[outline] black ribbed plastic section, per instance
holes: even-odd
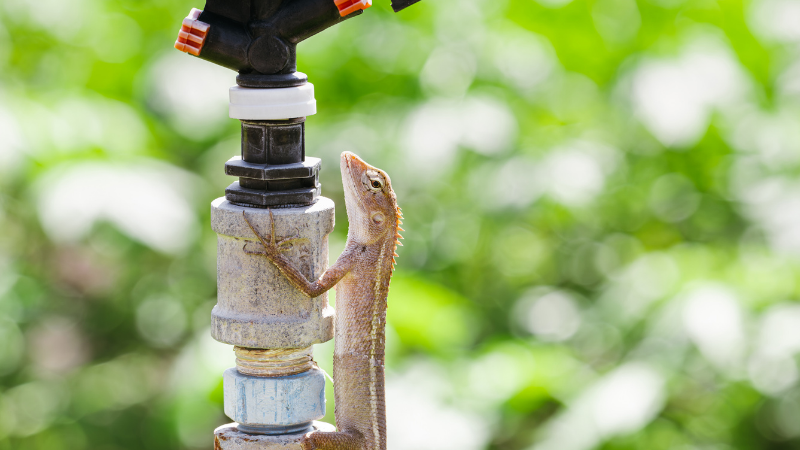
[[[234,157],[225,164],[226,174],[239,177],[239,181],[231,184],[226,190],[226,199],[234,203],[248,206],[263,207],[286,205],[300,205],[313,203],[320,194],[321,187],[318,181],[318,175],[321,164],[319,158],[305,158],[305,118],[275,121],[261,121],[241,120],[241,157]]]

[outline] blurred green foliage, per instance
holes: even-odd
[[[308,154],[324,158],[323,192],[339,204],[331,251],[342,248],[347,228],[336,161],[341,150],[352,150],[391,175],[405,216],[406,237],[389,297],[388,388],[390,449],[800,449],[800,393],[797,356],[800,351],[800,51],[800,4],[793,0],[426,0],[396,15],[380,0],[362,15],[299,45],[299,67],[315,85],[319,113],[307,120]],[[0,449],[81,450],[212,448],[212,429],[228,421],[222,414],[221,371],[234,364],[231,350],[209,338],[209,312],[215,302],[215,237],[209,226],[208,204],[232,181],[223,175],[223,162],[238,152],[238,122],[227,118],[227,92],[235,74],[171,49],[183,16],[201,3],[80,0],[75,2],[2,0],[0,14]],[[316,360],[329,370],[331,343],[316,348]],[[326,420],[333,421],[331,385]]]

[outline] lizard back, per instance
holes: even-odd
[[[349,224],[346,252],[352,254],[354,262],[350,271],[336,284],[336,303],[334,369],[335,414],[338,428],[345,432],[356,432],[363,437],[364,448],[372,450],[385,450],[387,444],[385,390],[385,333],[388,289],[394,266],[394,259],[401,216],[388,176],[383,172],[368,165],[353,155],[342,155],[342,174]]]
[[[391,274],[392,256],[394,252],[394,242],[386,244],[362,247],[367,257],[360,260],[354,269],[337,284],[336,307],[336,338],[334,354],[335,412],[338,428],[343,431],[353,430],[362,435],[367,449],[382,450],[386,449],[385,360],[385,330],[389,281]]]

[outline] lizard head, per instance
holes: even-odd
[[[398,228],[400,215],[395,194],[391,186],[391,180],[385,172],[368,164],[351,152],[343,152],[340,161],[345,200],[349,224],[348,238],[363,244],[371,244],[383,238],[390,232],[393,240]]]

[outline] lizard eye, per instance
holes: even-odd
[[[385,181],[383,177],[379,172],[373,170],[369,170],[364,172],[362,176],[362,182],[365,187],[373,191],[378,191],[384,188]]]

